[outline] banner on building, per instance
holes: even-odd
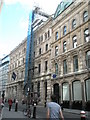
[[[14,71],[12,74],[12,78],[15,80],[16,79],[16,75]]]

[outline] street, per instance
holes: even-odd
[[[27,118],[27,116],[24,116],[23,111],[23,110],[25,107],[25,105],[19,104],[18,109],[17,113],[16,111],[15,113],[15,104],[13,103],[11,111],[8,110],[8,105],[6,102],[5,106],[2,111],[2,120],[3,120],[7,119],[5,118],[13,120],[17,119],[18,120],[22,119],[25,120],[26,119],[27,120],[31,119],[35,120],[32,118]],[[76,120],[80,120],[80,111],[70,112],[70,110],[63,110],[63,112],[65,120],[71,120],[69,119],[74,120],[75,119]],[[38,105],[37,104],[36,111],[36,117],[37,119],[41,119],[42,120],[46,118],[46,108],[42,106]],[[33,107],[31,106],[32,116],[33,114]],[[90,119],[90,115],[88,119],[89,120]],[[88,115],[87,116],[88,118]]]

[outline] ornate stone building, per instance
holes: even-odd
[[[61,6],[62,9],[63,5],[61,2],[57,9],[55,15],[55,19],[53,20],[52,27],[52,31],[51,54],[51,60],[52,66],[51,71],[53,77],[54,73],[56,76],[51,78],[51,84],[52,92],[56,94],[57,95],[58,103],[63,102],[63,107],[81,108],[86,106],[87,107],[90,102],[90,97],[89,93],[90,87],[89,89],[90,83],[90,40],[89,25],[90,21],[89,14],[90,14],[88,9],[90,5],[89,6],[89,2],[73,2],[75,3],[71,3],[65,10],[58,14]]]
[[[54,18],[50,20],[50,19],[42,26],[38,28],[35,32],[35,39],[34,37],[35,43],[35,52],[34,50],[35,56],[35,66],[37,66],[37,68],[34,72],[34,77],[32,81],[34,87],[34,91],[40,92],[41,103],[44,103],[44,101],[49,101],[50,99],[50,95],[54,93],[55,94],[57,95],[57,99],[59,103],[63,102],[63,106],[65,107],[80,108],[85,107],[88,109],[87,107],[89,103],[90,99],[89,91],[90,81],[90,42],[89,25],[90,21],[89,14],[89,2],[79,2],[75,1],[74,4],[71,0],[69,4],[67,3],[61,2],[58,6],[54,15]],[[50,33],[50,37],[48,37],[49,30],[51,31]],[[46,50],[46,46],[48,46],[48,50]]]
[[[66,1],[68,2],[61,2],[58,6],[54,15],[54,17],[51,17],[34,31],[34,60],[33,58],[34,65],[33,76],[31,85],[32,89],[32,91],[40,93],[37,95],[41,98],[41,102],[43,105],[46,101],[50,101],[50,95],[54,93],[55,94],[57,95],[57,99],[58,103],[63,103],[63,107],[72,108],[78,108],[76,109],[84,108],[88,109],[88,105],[90,105],[90,94],[89,96],[90,87],[89,89],[90,83],[90,34],[89,29],[90,19],[90,15],[89,9],[90,5],[89,1],[85,2],[77,2],[77,0],[74,1],[70,0],[70,2]],[[10,68],[9,72],[8,91],[9,96],[13,97],[17,97],[19,99],[23,98],[22,97],[23,87],[25,71],[25,64],[26,44],[26,40],[25,40],[17,47],[10,53]],[[13,72],[17,75],[16,76],[15,81],[12,77]]]
[[[34,93],[35,91],[39,93],[39,96],[41,100],[41,103],[44,103],[47,99],[47,101],[50,100],[51,90],[51,36],[52,32],[51,28],[52,22],[52,18],[50,17],[44,24],[37,29],[35,30],[34,35],[34,51],[35,49],[34,54],[34,66],[36,69],[34,70],[34,74],[32,82],[34,87],[33,89]]]
[[[7,84],[7,91],[8,95],[7,98],[12,97],[10,98],[15,99],[18,98],[16,99],[21,100],[23,96],[22,97],[23,93],[24,82],[25,70],[25,64],[26,50],[26,42],[27,40],[26,39],[21,42],[23,43],[21,43],[14,49],[10,52],[10,63],[8,76],[9,76]]]

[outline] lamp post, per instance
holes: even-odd
[[[27,100],[28,104],[28,109],[30,106],[30,88],[28,86],[28,102]]]

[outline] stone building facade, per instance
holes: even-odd
[[[34,77],[32,81],[34,85],[34,91],[40,92],[41,103],[43,103],[46,101],[50,101],[50,95],[54,93],[55,94],[57,95],[57,100],[59,103],[63,103],[64,108],[65,107],[72,108],[80,108],[85,107],[88,109],[87,107],[89,103],[90,99],[89,91],[90,81],[90,42],[89,25],[90,21],[89,14],[89,2],[73,2],[59,14],[57,13],[60,8],[61,3],[57,9],[55,13],[56,14],[54,19],[48,20],[43,26],[38,28],[35,32],[35,39],[34,37],[35,43],[35,52],[34,50],[35,56],[35,66],[37,66],[37,68],[34,72]],[[48,51],[45,50],[45,47],[47,43],[49,46]],[[46,37],[48,32],[49,29],[50,31],[50,38]],[[45,69],[47,69],[47,72],[45,72]],[[46,67],[46,63],[47,65],[49,67]],[[47,38],[45,41],[45,37]],[[43,35],[44,37],[41,36]]]
[[[34,31],[34,63],[34,71],[32,81],[32,91],[40,93],[38,95],[39,98],[40,96],[41,103],[44,104],[49,101],[50,101],[50,95],[54,93],[55,95],[56,93],[58,103],[63,103],[63,107],[80,109],[84,108],[88,109],[88,105],[90,105],[90,94],[89,96],[90,87],[89,89],[90,83],[90,35],[89,31],[90,17],[90,13],[88,8],[90,7],[90,3],[88,1],[86,2],[76,2],[75,0],[74,4],[72,1],[66,8],[67,4],[62,4],[61,2],[59,6],[58,6],[54,15],[54,19],[53,17],[51,17]],[[9,97],[13,97],[18,98],[20,101],[23,95],[23,87],[25,71],[25,64],[26,44],[26,40],[25,40],[17,47],[10,53],[10,65],[9,74],[8,85],[7,89]],[[16,75],[15,81],[14,79],[13,81],[12,75],[13,71]],[[61,12],[59,11],[62,10]]]
[[[51,45],[50,47],[51,43],[51,36],[52,32],[51,28],[52,22],[52,18],[50,17],[43,25],[34,31],[34,67],[36,67],[36,69],[34,71],[34,75],[32,81],[34,87],[33,88],[34,93],[35,91],[39,93],[39,96],[41,100],[41,103],[43,103],[49,100],[50,100],[51,90]]]
[[[8,95],[7,98],[12,97],[10,98],[15,99],[18,98],[16,99],[21,100],[23,96],[24,79],[25,73],[25,64],[26,50],[26,42],[27,40],[26,39],[24,40],[14,49],[10,52],[10,63],[8,77],[7,87],[7,91]]]
[[[89,2],[77,2],[73,3],[59,15],[55,19],[53,22],[52,27],[52,33],[51,52],[51,61],[52,65],[51,72],[52,74],[56,74],[56,76],[54,79],[52,76],[51,81],[52,94],[53,93],[54,93],[58,96],[57,98],[59,103],[62,102],[64,107],[81,108],[86,106],[87,107],[90,102],[89,88],[90,84],[90,40],[89,25],[90,21],[89,14]]]

